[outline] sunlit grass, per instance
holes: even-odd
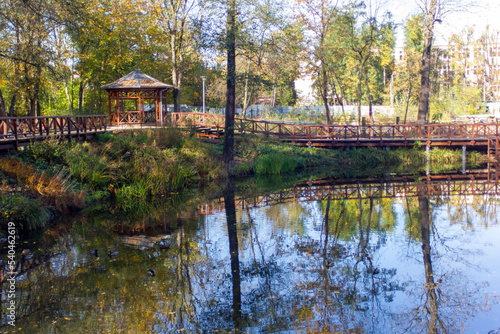
[[[73,208],[79,208],[99,200],[113,199],[117,202],[117,206],[126,210],[134,207],[127,204],[135,202],[148,203],[154,197],[174,194],[186,188],[207,185],[228,177],[222,162],[221,144],[214,145],[205,143],[171,128],[167,128],[114,134],[106,133],[98,136],[94,142],[78,143],[61,143],[51,140],[34,144],[24,151],[10,157],[0,159],[0,173],[2,192],[12,195],[22,195],[30,201],[39,201],[43,208],[63,213]],[[235,137],[235,174],[240,177],[252,175],[293,175],[307,168],[325,169],[331,177],[367,177],[385,174],[389,172],[418,172],[426,169],[426,154],[422,147],[392,150],[371,148],[343,150],[308,148],[281,142],[277,139],[253,134]],[[462,152],[458,151],[432,149],[430,153],[431,167],[438,166],[440,171],[453,170],[461,166]],[[480,161],[480,154],[468,152],[469,162]],[[24,217],[30,214],[18,213]],[[35,218],[33,226],[38,226]],[[8,201],[4,195],[3,202]]]

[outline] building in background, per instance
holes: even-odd
[[[455,84],[461,84],[465,86],[482,88],[483,94],[483,101],[500,101],[500,43],[496,40],[491,38],[487,38],[480,41],[465,43],[458,43],[447,45],[437,45],[433,46],[433,52],[435,56],[433,64],[437,74],[438,82],[441,86],[449,86]],[[396,65],[405,60],[405,50],[401,47],[396,47],[394,51],[394,56]]]

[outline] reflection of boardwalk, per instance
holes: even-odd
[[[482,195],[495,196],[500,195],[500,187],[497,181],[492,179],[486,173],[477,175],[439,175],[423,177],[417,181],[412,177],[395,177],[380,179],[372,178],[360,180],[322,180],[298,184],[292,188],[283,190],[279,192],[253,198],[236,198],[236,206],[240,208],[269,206],[284,203],[332,200],[382,198],[398,198],[428,196],[475,195]],[[223,198],[199,207],[201,213],[208,214],[225,210]]]
[[[499,136],[499,123],[449,124],[403,124],[358,126],[348,125],[327,125],[293,124],[235,118],[235,133],[258,133],[275,136],[284,141],[290,142],[301,145],[327,147],[362,146],[411,146],[417,141],[429,146],[477,146],[488,147],[488,138],[495,138]],[[220,115],[197,113],[172,113],[172,120],[175,125],[181,126],[194,125],[202,135],[216,137],[224,133],[225,117]]]
[[[36,117],[6,117],[0,118],[0,150],[20,147],[29,145],[30,141],[46,139],[50,137],[54,138],[71,140],[73,138],[78,139],[91,137],[98,133],[106,131],[107,123],[107,117],[103,115],[89,115],[87,116],[58,116]]]

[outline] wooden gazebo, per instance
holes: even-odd
[[[178,110],[178,90],[173,86],[162,82],[137,69],[112,83],[100,87],[108,92],[109,100],[109,115],[111,124],[132,123],[143,123],[147,121],[152,121],[161,122],[161,114],[165,119],[167,112],[162,103],[162,99],[167,91],[172,90],[174,94],[174,110]]]

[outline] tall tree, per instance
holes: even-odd
[[[327,0],[298,0],[298,10],[297,18],[304,26],[309,33],[309,37],[307,41],[308,46],[305,51],[306,55],[305,57],[309,71],[313,73],[317,79],[317,89],[324,105],[327,124],[331,124],[331,120],[328,83],[331,79],[329,75],[328,66],[330,59],[326,48],[327,40],[334,26],[336,16],[338,12],[338,2],[331,2]]]
[[[422,15],[415,15],[406,20],[404,31],[405,33],[404,56],[403,58],[397,60],[397,65],[395,69],[395,97],[405,105],[404,123],[406,124],[410,105],[417,105],[419,97],[420,77],[420,69],[423,44],[422,27]]]
[[[422,57],[421,78],[420,92],[419,105],[417,119],[417,123],[425,123],[428,121],[429,107],[429,102],[431,89],[430,84],[431,56],[431,52],[435,22],[439,22],[441,21],[438,3],[438,0],[430,0],[428,1],[423,1],[421,7],[423,14],[423,27],[424,41]]]
[[[197,2],[194,0],[164,0],[160,5],[156,7],[159,12],[157,14],[159,18],[158,24],[166,31],[168,38],[168,43],[170,51],[170,58],[172,65],[172,83],[178,90],[174,92],[176,101],[176,108],[180,107],[180,92],[185,65],[185,60],[188,55],[189,47],[189,43],[192,39],[187,36],[193,30],[190,26],[190,15]],[[179,112],[179,109],[173,112]]]
[[[223,161],[225,164],[229,174],[232,174],[234,167],[234,125],[235,109],[236,87],[236,31],[237,27],[236,20],[236,0],[227,0],[227,30],[226,34],[227,66],[227,81],[226,104],[225,131],[223,149]]]
[[[421,79],[419,103],[417,119],[417,123],[426,123],[429,119],[429,105],[431,90],[431,83],[430,79],[432,55],[432,46],[434,33],[435,22],[442,22],[446,15],[452,12],[464,11],[466,9],[471,9],[475,6],[474,3],[468,0],[417,0],[423,17],[423,23],[422,27],[423,33],[423,47],[422,56]]]

